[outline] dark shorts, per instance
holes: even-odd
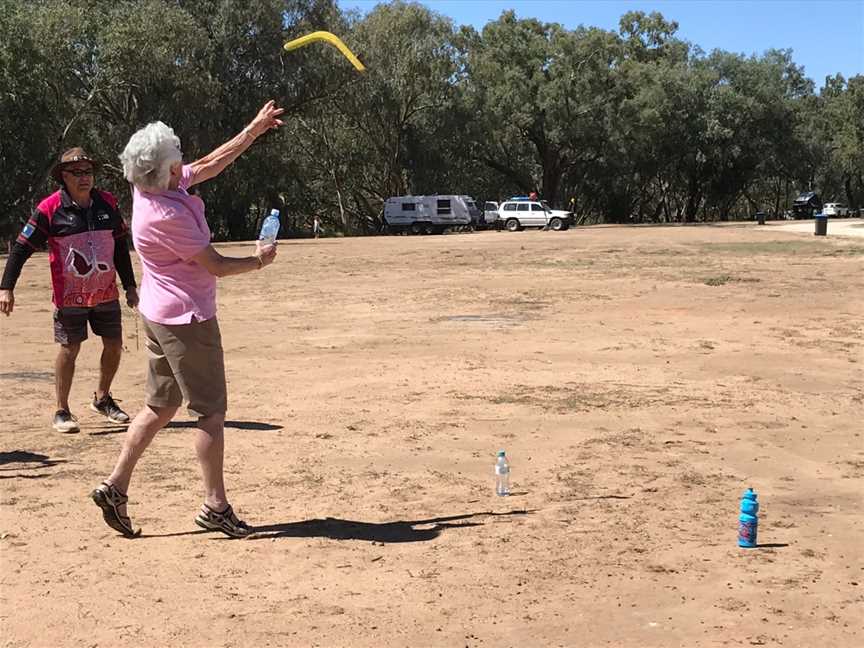
[[[94,334],[101,337],[110,338],[122,338],[122,318],[120,305],[118,299],[91,307],[66,307],[55,309],[53,318],[55,341],[64,345],[80,343],[88,338],[88,321]]]
[[[201,417],[225,413],[227,409],[227,390],[220,330],[216,317],[205,321],[179,325],[165,325],[152,322],[142,316],[148,362],[146,393],[146,404],[155,407],[179,407],[185,398],[190,415]]]

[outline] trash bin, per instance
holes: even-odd
[[[755,215],[756,221],[757,219],[757,224],[761,225],[765,225],[766,215],[763,211],[758,211]]]
[[[815,230],[814,234],[817,236],[827,236],[827,225],[828,219],[827,215],[821,213],[815,215]]]

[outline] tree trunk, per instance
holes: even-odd
[[[552,207],[557,204],[557,196],[562,177],[562,167],[560,159],[556,159],[552,160],[548,159],[544,161],[543,176],[541,192],[541,198],[547,200]]]

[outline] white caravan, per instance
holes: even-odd
[[[408,232],[414,234],[439,234],[450,228],[460,228],[469,226],[472,221],[471,210],[477,210],[471,197],[456,195],[430,195],[428,196],[404,196],[388,198],[384,204],[383,216],[388,231],[396,233]]]

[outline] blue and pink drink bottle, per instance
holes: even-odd
[[[757,547],[758,515],[759,504],[756,493],[750,488],[745,492],[741,500],[738,533],[738,547],[751,548]]]

